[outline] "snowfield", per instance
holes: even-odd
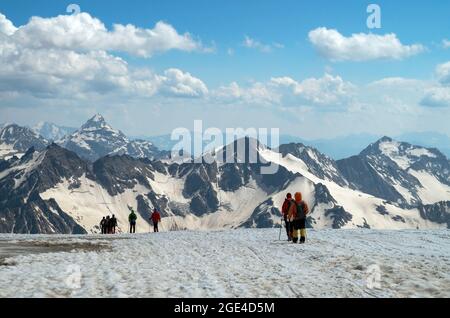
[[[166,233],[110,236],[50,236],[0,235],[0,297],[450,297],[450,230],[425,231],[325,230],[309,232],[309,241],[307,245],[296,245],[278,240],[279,229],[255,230],[251,229],[204,232],[170,232]]]

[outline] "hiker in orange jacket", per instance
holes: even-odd
[[[304,244],[306,241],[306,222],[307,214],[309,213],[309,209],[307,203],[303,201],[301,192],[297,192],[294,197],[294,201],[291,205],[288,212],[288,218],[292,225],[291,234],[292,232],[292,239],[293,243],[297,243],[299,240],[299,231],[300,233],[300,244]]]

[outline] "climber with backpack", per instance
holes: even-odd
[[[288,215],[288,219],[292,222],[291,232],[292,238],[293,243],[297,243],[304,244],[306,241],[306,221],[309,210],[308,206],[304,200],[303,202],[302,194],[299,192],[297,192],[294,197],[294,200],[289,209]],[[299,231],[300,233],[300,242],[299,239]]]
[[[131,212],[129,216],[130,229],[130,233],[134,234],[135,232],[136,234],[136,226],[137,216],[133,209],[134,208],[129,207],[129,208]]]
[[[291,222],[289,221],[288,214],[292,203],[293,205],[292,194],[290,193],[288,193],[284,202],[281,210],[285,224],[287,234],[288,238],[288,241],[292,241],[291,230]],[[281,235],[281,231],[280,229],[280,233]]]

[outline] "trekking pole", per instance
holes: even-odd
[[[283,226],[283,218],[281,218],[281,224],[279,234],[279,241],[281,241],[281,234]]]

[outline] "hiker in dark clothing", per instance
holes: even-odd
[[[117,220],[114,214],[111,219],[111,232],[112,234],[116,234]]]
[[[130,233],[135,233],[136,231],[136,226],[137,216],[133,209],[131,208],[129,208],[131,212],[129,216],[130,229]]]
[[[110,216],[107,216],[106,219],[106,225],[105,223],[106,233],[104,234],[110,234],[111,232],[111,220]]]
[[[291,231],[291,227],[292,225],[288,217],[289,210],[293,202],[292,199],[292,194],[290,193],[288,193],[282,207],[282,211],[283,217],[285,223],[287,235],[288,237],[288,241],[292,241]]]
[[[161,216],[157,209],[154,209],[154,211],[151,216],[151,220],[153,223],[154,227],[154,231],[155,233],[159,232],[159,230],[158,226],[161,221]]]
[[[102,234],[106,234],[106,229],[107,225],[106,227],[107,223],[106,225],[107,222],[105,217],[104,216],[100,223],[101,233]]]

